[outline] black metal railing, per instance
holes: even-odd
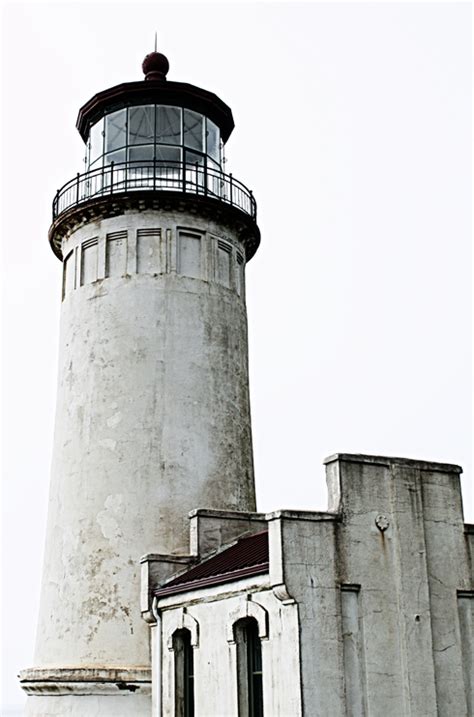
[[[94,198],[140,190],[145,191],[171,191],[204,196],[221,201],[235,207],[249,215],[256,221],[256,202],[251,191],[232,176],[204,165],[157,160],[133,161],[107,165],[76,176],[59,189],[53,201],[53,221],[66,210]]]

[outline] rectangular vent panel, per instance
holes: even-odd
[[[178,239],[178,272],[183,275],[194,278],[201,278],[202,274],[201,267],[201,237],[197,235],[180,232]]]
[[[123,276],[126,272],[126,246],[127,232],[125,231],[109,233],[106,238],[106,256],[105,277],[118,277]]]
[[[160,229],[145,228],[137,230],[137,269],[138,273],[151,274],[158,274],[165,272],[165,248],[163,244]]]
[[[81,286],[96,281],[98,277],[98,242],[96,237],[83,243],[81,249],[81,277],[80,282]]]
[[[232,249],[232,247],[228,244],[220,240],[218,242],[218,248],[230,254]]]
[[[216,278],[219,283],[230,289],[231,279],[230,275],[231,269],[231,247],[224,242],[218,241],[217,254],[217,274]]]
[[[107,235],[107,240],[126,239],[127,237],[127,232],[125,229],[124,231],[120,231],[109,233]]]

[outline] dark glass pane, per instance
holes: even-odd
[[[191,637],[188,630],[183,629],[174,633],[173,638],[173,645],[175,664],[175,717],[194,717],[194,684],[193,649],[191,643]]]
[[[181,149],[177,148],[169,147],[161,145],[156,145],[156,160],[164,163],[168,162],[171,164],[175,163],[180,162],[181,158]]]
[[[204,167],[204,156],[185,149],[185,175],[187,190],[190,191],[195,191],[198,193],[204,193],[206,184],[205,181],[206,177]]]
[[[135,107],[129,108],[129,144],[149,144],[154,142],[154,122],[155,108],[153,104],[149,106]]]
[[[181,108],[162,106],[157,106],[156,111],[156,140],[158,143],[173,144],[181,144]]]
[[[248,673],[249,691],[249,713],[250,717],[263,717],[263,704],[262,673],[261,642],[258,633],[258,626],[256,622],[252,620],[247,626],[246,630],[247,644]]]
[[[194,717],[194,677],[193,654],[193,649],[189,638],[184,642],[185,658],[185,717]]]
[[[251,637],[250,643],[252,651],[252,668],[253,672],[261,672],[262,668],[261,657],[261,645],[260,640],[256,631]]]
[[[206,153],[213,159],[218,162],[220,161],[220,136],[218,127],[210,120],[206,118]]]
[[[204,166],[204,155],[200,154],[187,150],[185,150],[185,163],[188,164],[194,165],[198,164],[200,166]]]
[[[191,148],[199,151],[203,151],[203,116],[190,110],[184,110],[184,144]]]
[[[260,674],[258,675],[254,675],[253,679],[252,692],[252,704],[250,713],[251,717],[263,717],[263,698],[262,679],[262,675]]]
[[[216,197],[223,197],[225,188],[220,166],[208,157],[207,160],[207,189],[208,193]]]
[[[122,163],[126,161],[126,149],[122,149],[117,151],[109,153],[106,157],[106,164],[110,164],[112,161],[116,164]]]
[[[153,145],[141,145],[143,146],[131,147],[129,149],[129,162],[138,162],[146,163],[153,161],[153,157],[154,149]]]
[[[216,174],[216,175],[221,173],[221,169],[219,164],[208,158],[207,161],[207,166],[209,173]]]
[[[126,110],[124,109],[105,116],[105,145],[107,154],[108,153],[126,146]]]

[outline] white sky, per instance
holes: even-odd
[[[172,3],[3,3],[3,77],[4,411],[4,640],[5,704],[13,707],[23,700],[14,674],[32,664],[44,538],[55,403],[61,268],[46,242],[54,191],[82,169],[83,144],[74,126],[79,107],[97,92],[118,83],[141,79],[141,60],[152,47],[156,28],[159,47],[170,59],[169,79],[188,82],[215,92],[232,107],[237,128],[227,145],[228,169],[256,193],[263,244],[247,270],[252,412],[259,508],[326,509],[323,458],[336,451],[394,455],[458,463],[464,467],[465,518],[474,523],[471,450],[471,93],[471,7],[465,3]]]

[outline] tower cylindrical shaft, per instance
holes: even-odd
[[[55,714],[58,698],[63,710],[71,699],[60,692],[67,683],[102,702],[98,714],[149,714],[149,658],[148,629],[139,612],[139,559],[146,552],[184,554],[188,551],[187,513],[196,507],[254,511],[255,503],[248,384],[247,330],[244,291],[245,249],[234,226],[182,208],[173,210],[127,210],[117,216],[100,218],[77,227],[63,240],[64,274],[60,342],[59,383],[46,552],[36,653],[36,667],[26,679],[30,686],[29,715]]]

